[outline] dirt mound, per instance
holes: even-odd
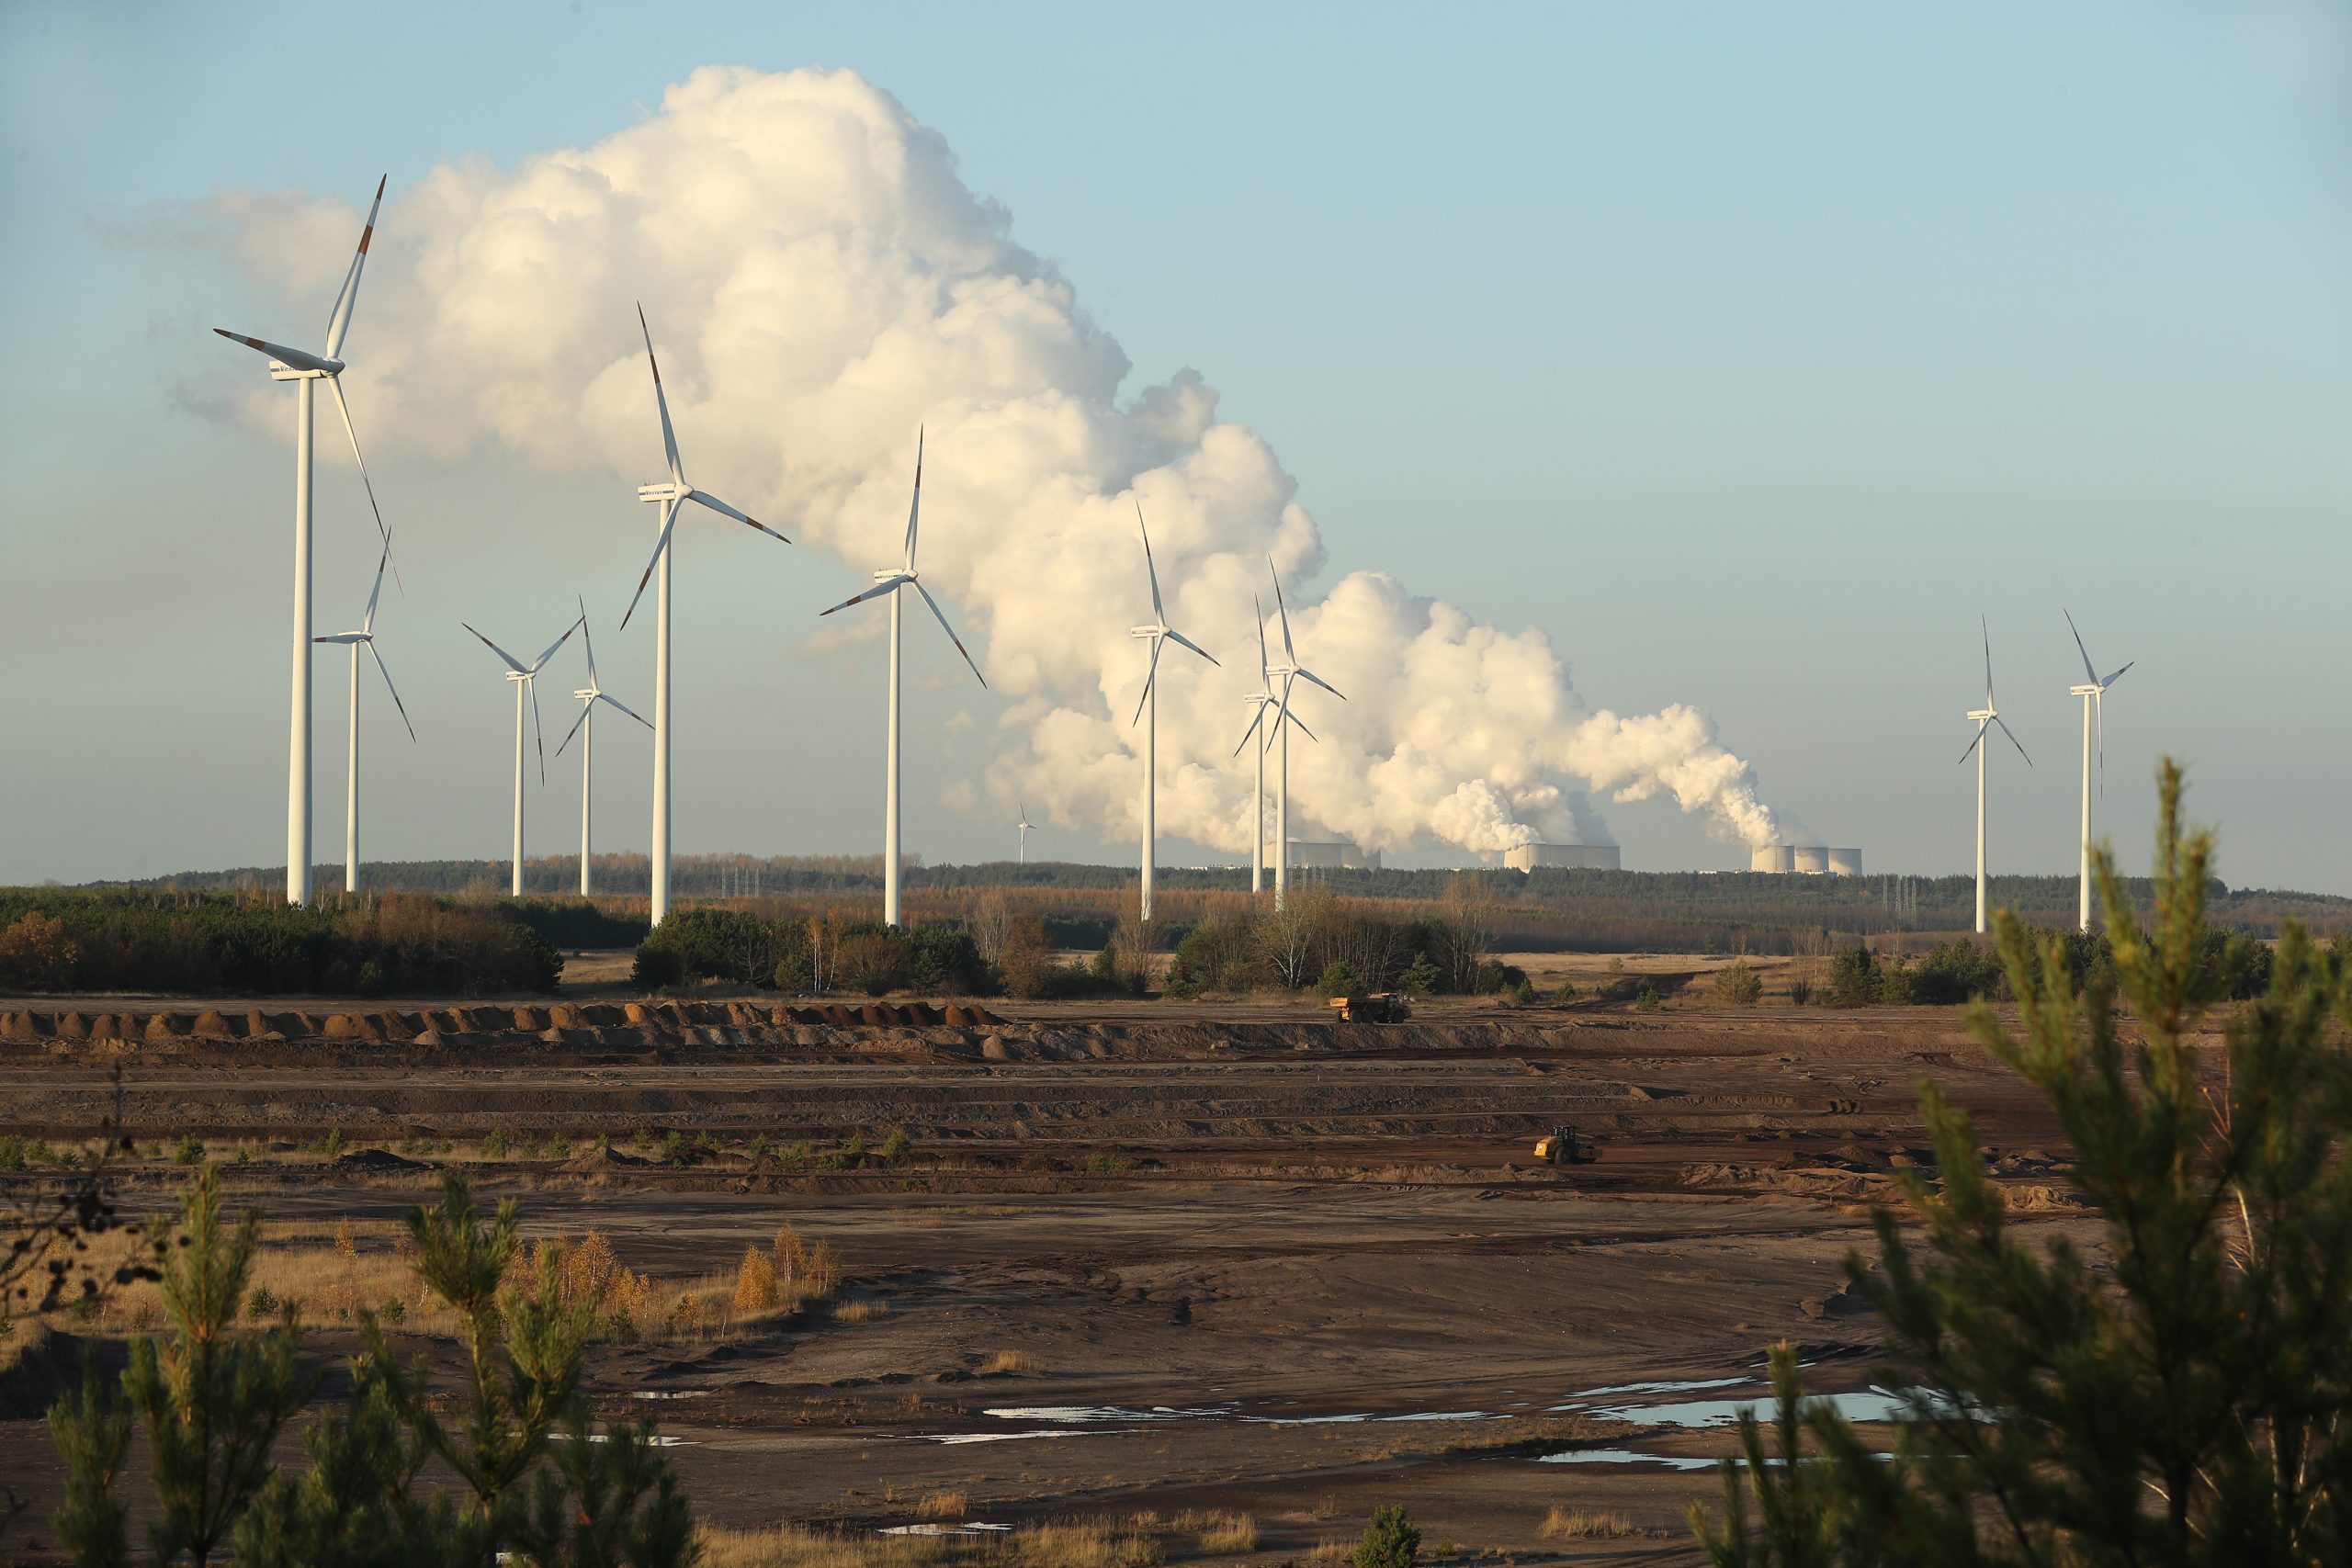
[[[645,1168],[656,1163],[650,1159],[630,1155],[608,1146],[589,1148],[564,1163],[563,1168],[569,1171],[588,1172],[622,1168]]]
[[[431,1168],[426,1163],[410,1159],[385,1149],[376,1148],[362,1148],[349,1151],[336,1157],[332,1163],[338,1171],[380,1173],[424,1170]]]

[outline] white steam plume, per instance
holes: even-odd
[[[646,299],[697,481],[860,568],[896,557],[915,426],[928,424],[927,512],[956,525],[925,533],[923,574],[975,622],[991,685],[1014,699],[986,780],[997,813],[1019,799],[1064,826],[1125,838],[1136,828],[1138,649],[1127,629],[1143,609],[1134,500],[1148,513],[1171,619],[1227,661],[1166,660],[1159,709],[1162,832],[1245,853],[1250,836],[1248,758],[1231,761],[1257,649],[1250,606],[1273,560],[1289,585],[1326,566],[1325,542],[1264,439],[1216,415],[1217,394],[1193,371],[1121,400],[1130,363],[1054,270],[1012,243],[1008,213],[964,187],[945,141],[855,73],[709,67],[668,90],[659,113],[592,146],[533,155],[510,169],[470,159],[436,167],[385,209],[355,337],[374,446],[454,458],[488,443],[549,468],[608,469],[629,483],[652,473],[651,409],[633,302]],[[1295,822],[1392,852],[1431,839],[1487,855],[1528,840],[1607,841],[1589,796],[1671,799],[1724,840],[1758,846],[1783,836],[1747,766],[1689,706],[1631,718],[1587,706],[1544,634],[1501,632],[1375,571],[1356,571],[1291,611],[1303,657],[1350,697],[1301,702],[1322,741],[1291,748]],[[247,271],[295,300],[338,270],[356,219],[334,202],[226,193],[207,205]],[[256,429],[282,430],[281,401],[261,386],[246,403]]]

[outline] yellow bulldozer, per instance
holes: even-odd
[[[1589,1142],[1580,1141],[1573,1126],[1560,1125],[1536,1142],[1533,1152],[1536,1159],[1553,1165],[1590,1163],[1598,1159],[1598,1151]]]

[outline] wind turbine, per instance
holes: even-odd
[[[658,567],[654,749],[650,864],[650,922],[658,925],[667,915],[670,887],[670,636],[672,565],[669,546],[676,519],[689,500],[787,544],[786,537],[726,502],[689,484],[685,477],[641,303],[638,310],[651,369],[669,471],[668,479],[638,487],[639,500],[660,506],[657,546],[620,625],[624,630],[649,581]]]
[[[1279,705],[1280,697],[1272,687],[1271,668],[1262,622],[1262,601],[1252,595],[1261,647],[1261,689],[1242,699],[1253,711],[1252,720],[1235,748],[1234,756],[1262,729],[1267,707]],[[1261,890],[1263,867],[1265,756],[1270,741],[1262,736],[1254,753],[1254,766],[1251,890],[1253,896]],[[1296,714],[1283,711],[1285,725],[1296,728],[1310,739],[1317,739]]]
[[[1025,833],[1033,829],[1035,825],[1026,822],[1025,803],[1020,805],[1017,816],[1017,866],[1025,865]]]
[[[591,779],[593,761],[593,715],[596,702],[604,701],[650,729],[653,725],[600,688],[594,660],[593,642],[585,624],[584,599],[580,601],[581,614],[579,623],[588,666],[588,686],[575,691],[574,695],[583,703],[582,713],[559,748],[560,759],[573,735],[582,735],[583,747],[580,871],[580,896],[584,898],[591,896],[591,829],[592,813]]]
[[[884,922],[893,928],[900,923],[900,723],[902,589],[911,586],[922,597],[983,686],[988,685],[936,603],[921,583],[916,567],[923,434],[919,427],[918,454],[909,522],[904,539],[903,564],[899,568],[875,570],[875,586],[821,613],[820,617],[878,597],[888,596],[890,602],[886,744],[885,901]]]
[[[2084,703],[2084,729],[2078,929],[2088,932],[2091,919],[2090,855],[2091,852],[2093,734],[2095,724],[2099,731],[2098,760],[2103,792],[2103,694],[2137,661],[2132,661],[2102,679],[2098,675],[2069,612],[2064,611],[2086,667],[2086,682],[2070,687],[2070,694],[2081,697]]]
[[[1287,620],[1286,604],[1280,586],[1279,576],[1270,558],[1269,565],[1276,594],[1285,657],[1283,664],[1264,666],[1267,679],[1281,678],[1273,731],[1265,738],[1266,743],[1280,748],[1276,816],[1276,856],[1274,873],[1275,906],[1278,911],[1285,907],[1287,874],[1288,769],[1288,735],[1292,690],[1295,681],[1302,678],[1346,701],[1345,696],[1322,678],[1299,664]]]
[[[350,412],[338,379],[346,364],[340,356],[386,182],[381,177],[352,262],[331,311],[323,351],[316,355],[220,328],[215,333],[268,355],[272,379],[297,383],[294,585],[287,840],[287,901],[307,904],[311,892],[312,798],[311,699],[312,615],[311,592],[312,435],[315,382],[325,379],[341,414],[385,546],[390,540],[366,472]]]
[[[359,858],[357,829],[359,749],[359,657],[363,648],[375,663],[414,742],[413,728],[373,641],[372,626],[389,558],[389,538],[387,535],[359,630],[314,637],[316,643],[349,644],[351,649],[349,676],[345,891],[356,892]]]
[[[528,694],[533,734],[537,739],[543,784],[545,780],[543,734],[540,730],[535,683],[536,677],[573,632],[584,626],[584,610],[582,617],[527,667],[468,624],[460,623],[507,665],[506,679],[515,684],[516,705],[515,721],[512,896],[523,897],[525,853],[524,724],[525,698]]]
[[[1152,918],[1156,846],[1156,765],[1157,668],[1164,643],[1170,640],[1217,665],[1212,655],[1168,625],[1139,500],[1136,508],[1150,583],[1155,620],[1151,624],[1131,627],[1131,636],[1148,641],[1150,652],[1146,682],[1131,728],[1148,715],[1145,736],[1139,919],[1148,923]]]
[[[1999,715],[1995,702],[1989,652],[1989,632],[1980,615],[1980,626],[1984,637],[1986,688],[1984,708],[1968,711],[1966,717],[1978,721],[1978,730],[1960,761],[1964,763],[1972,752],[1977,756],[1977,801],[1975,851],[1975,931],[1982,935],[1987,929],[1985,850],[1985,756],[1990,748],[1982,746],[1989,728],[1997,724],[2031,767],[2030,759]]]

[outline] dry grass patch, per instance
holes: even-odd
[[[808,1301],[830,1296],[838,1282],[839,1262],[829,1246],[803,1249],[794,1237],[785,1274],[764,1254],[744,1260],[756,1287],[747,1292],[743,1273],[659,1280],[636,1272],[619,1259],[608,1240],[593,1230],[582,1237],[542,1236],[518,1248],[506,1278],[518,1288],[535,1291],[544,1258],[564,1302],[592,1301],[599,1337],[670,1343],[711,1343],[735,1340]],[[290,1306],[304,1325],[314,1328],[355,1327],[370,1313],[395,1333],[454,1338],[460,1329],[455,1314],[414,1275],[413,1245],[403,1223],[345,1220],[266,1223],[254,1261],[243,1315],[255,1325],[275,1322]],[[94,1304],[75,1304],[27,1321],[11,1338],[21,1343],[32,1328],[115,1338],[155,1332],[165,1325],[160,1294],[153,1281],[139,1281],[108,1292]],[[94,1238],[89,1261],[105,1273],[141,1247],[142,1239],[118,1232]]]
[[[1538,1532],[1544,1540],[1608,1540],[1660,1535],[1665,1532],[1634,1523],[1622,1515],[1555,1505],[1550,1509]]]
[[[1259,1546],[1259,1529],[1254,1517],[1233,1510],[1189,1511],[1176,1517],[1175,1528],[1198,1534],[1201,1550],[1211,1553],[1238,1553],[1254,1551]]]
[[[1340,1568],[1352,1562],[1353,1543],[1344,1540],[1327,1538],[1318,1541],[1308,1555],[1308,1562],[1318,1568]]]
[[[1034,1358],[1023,1352],[1012,1350],[1000,1350],[985,1362],[980,1370],[981,1375],[1032,1373],[1041,1371],[1040,1363]]]
[[[916,1507],[917,1517],[928,1520],[960,1520],[967,1515],[970,1506],[968,1494],[959,1490],[933,1492],[922,1498]]]
[[[894,1537],[819,1530],[789,1526],[763,1532],[707,1529],[701,1533],[704,1568],[937,1568],[941,1565],[969,1565],[973,1568],[1148,1568],[1163,1561],[1158,1540],[1136,1521],[1044,1524],[989,1536]]]
[[[833,1314],[836,1322],[852,1325],[861,1324],[887,1316],[889,1310],[886,1303],[871,1300],[860,1300],[842,1303],[837,1306]]]
[[[770,1530],[743,1530],[705,1528],[699,1537],[702,1568],[922,1568],[978,1561],[967,1549],[968,1538],[880,1537],[870,1533],[856,1535],[787,1526]]]

